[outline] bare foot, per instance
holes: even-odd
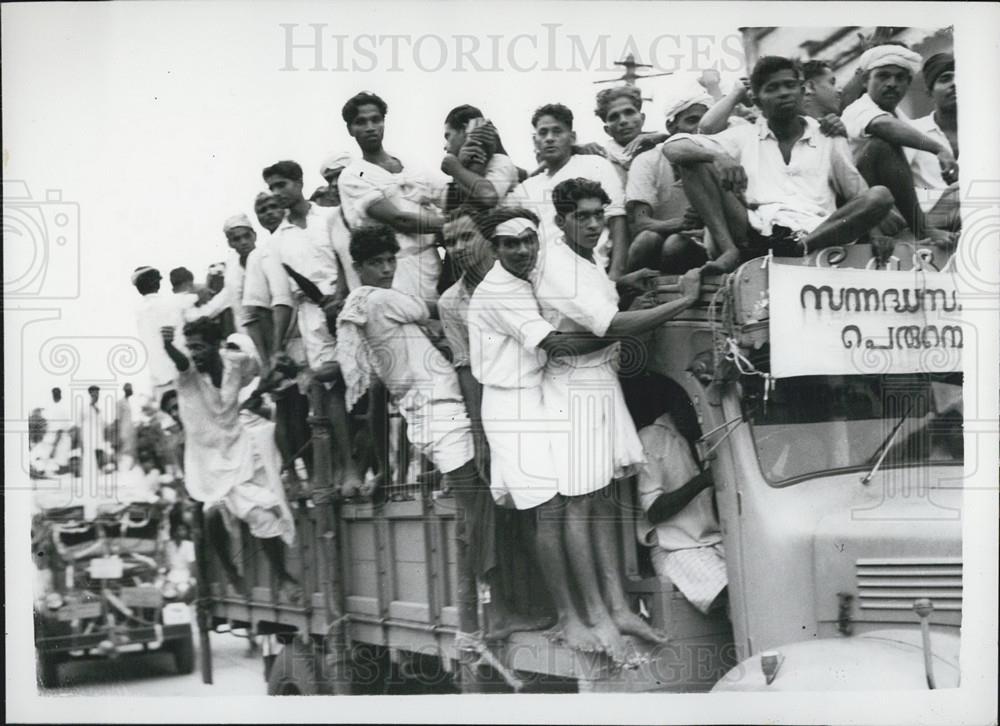
[[[603,618],[598,620],[592,629],[601,645],[601,650],[607,654],[616,665],[625,665],[630,661],[628,644],[611,618]]]
[[[525,632],[543,630],[552,626],[554,621],[554,617],[545,615],[531,617],[517,614],[507,614],[502,617],[493,613],[491,625],[484,635],[484,639],[488,641],[495,640],[503,640],[509,637],[513,632]]]
[[[629,610],[616,610],[611,613],[612,620],[621,633],[636,636],[648,642],[661,644],[668,642],[669,638],[666,633],[651,626],[638,615]]]
[[[290,603],[294,605],[301,605],[303,601],[303,592],[297,581],[291,578],[287,578],[282,580],[279,586],[279,593],[285,596]]]
[[[604,650],[603,644],[595,630],[589,627],[577,619],[571,619],[561,625],[562,642],[567,646],[585,653],[596,653]]]

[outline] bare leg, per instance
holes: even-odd
[[[565,499],[558,495],[551,500],[540,506],[536,540],[539,563],[557,610],[557,623],[547,634],[555,642],[562,642],[572,648],[585,652],[596,652],[602,649],[602,645],[595,635],[579,616],[573,604],[562,539]]]
[[[280,590],[285,593],[291,602],[298,604],[302,601],[302,591],[298,581],[286,570],[284,545],[279,536],[261,539],[262,548],[271,568],[278,580]]]
[[[870,187],[883,186],[890,192],[896,207],[918,240],[924,236],[926,221],[917,199],[911,170],[902,148],[875,137],[868,140],[855,159],[857,167]]]
[[[925,214],[928,226],[953,232],[961,230],[961,221],[958,182],[950,186],[930,211]]]
[[[892,208],[892,196],[887,188],[876,185],[838,209],[809,234],[804,240],[807,252],[828,247],[850,243],[879,224]]]
[[[660,253],[663,242],[663,235],[650,230],[645,230],[637,234],[628,248],[627,265],[628,272],[646,268],[659,269]]]
[[[613,484],[594,495],[592,531],[596,549],[598,570],[605,599],[613,620],[622,633],[634,635],[653,643],[662,643],[667,641],[667,635],[652,627],[631,610],[622,583],[621,573],[622,559],[620,555],[620,540],[617,529],[619,509],[615,494],[617,484]]]
[[[708,261],[706,251],[698,245],[688,236],[681,234],[671,234],[663,243],[661,248],[658,269],[665,274],[683,274],[689,270],[703,266]]]
[[[471,634],[479,631],[478,613],[476,552],[477,538],[481,531],[476,531],[477,522],[472,521],[471,490],[475,485],[476,470],[473,462],[469,461],[457,470],[443,474],[444,483],[455,492],[456,514],[456,554],[458,575],[457,600],[460,631]]]
[[[704,222],[711,235],[717,254],[707,266],[710,272],[727,272],[733,270],[739,262],[739,248],[747,243],[748,223],[746,209],[735,194],[723,190],[714,169],[707,163],[694,163],[680,167],[685,192],[692,206]]]
[[[594,517],[593,506],[594,495],[582,495],[568,498],[567,514],[564,528],[567,557],[582,598],[587,619],[604,650],[617,664],[626,661],[626,643],[611,617],[602,597],[597,572],[597,565],[591,531]]]
[[[242,594],[246,594],[246,585],[236,566],[232,556],[230,544],[230,533],[222,514],[218,509],[212,509],[205,512],[206,527],[209,540],[219,556],[220,562],[227,577],[234,588]]]
[[[337,475],[342,493],[347,497],[357,494],[364,483],[352,454],[349,423],[344,394],[343,384],[339,383],[329,392],[328,403],[328,414],[331,424],[334,453],[334,459],[336,463]]]

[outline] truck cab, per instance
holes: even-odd
[[[936,366],[950,370],[895,370],[898,361],[873,345],[861,351],[879,357],[877,366],[858,365],[841,373],[810,373],[810,364],[822,371],[831,365],[822,352],[800,348],[801,374],[776,378],[771,318],[777,306],[796,307],[800,301],[776,295],[768,280],[784,265],[817,265],[816,259],[778,261],[768,258],[750,261],[724,280],[708,284],[701,304],[659,330],[652,343],[650,370],[682,386],[697,411],[702,433],[697,446],[712,471],[727,560],[729,611],[735,649],[741,662],[715,685],[717,691],[956,687],[962,598],[961,518],[962,453],[962,378],[953,361]],[[866,244],[841,250],[835,270],[857,286],[880,284],[884,270],[872,270]],[[922,285],[947,276],[930,269],[935,250],[896,266]],[[837,325],[862,324],[875,309],[838,310]],[[936,353],[942,360],[955,352],[935,349],[933,337],[920,352],[927,361]],[[808,295],[802,308],[813,309]],[[889,315],[897,310],[889,298]]]

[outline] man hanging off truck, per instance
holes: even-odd
[[[233,587],[243,594],[246,584],[236,567],[230,550],[227,520],[235,518],[246,522],[252,535],[262,540],[264,552],[285,596],[294,603],[302,599],[298,581],[287,571],[282,541],[290,546],[294,541],[294,523],[284,498],[279,475],[271,476],[250,432],[240,423],[238,393],[257,376],[259,366],[253,357],[237,350],[222,349],[220,331],[215,322],[202,318],[186,324],[183,330],[191,360],[174,346],[174,329],[168,326],[161,328],[164,350],[178,370],[176,382],[179,411],[185,430],[184,466],[188,491],[191,497],[205,504],[208,537],[218,552],[222,566]]]

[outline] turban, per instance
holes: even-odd
[[[254,203],[255,207],[259,205],[263,202],[273,199],[273,195],[269,192],[259,192],[255,198]]]
[[[665,122],[668,124],[674,120],[683,112],[692,106],[699,104],[704,105],[709,109],[713,104],[715,100],[701,88],[693,89],[677,94],[672,97],[667,99],[664,112],[665,116]]]
[[[937,53],[928,58],[924,63],[922,71],[927,90],[931,91],[935,82],[940,75],[945,72],[953,72],[955,67],[954,56],[950,53]]]
[[[525,231],[530,230],[537,232],[537,225],[529,219],[522,217],[517,217],[500,223],[495,229],[494,236],[508,236],[517,237]]]
[[[131,282],[134,286],[138,283],[139,279],[149,274],[155,274],[156,278],[161,278],[159,271],[155,268],[148,266],[140,266],[134,270],[131,276]]]
[[[227,233],[231,230],[241,227],[253,229],[252,225],[248,217],[245,214],[241,213],[228,217],[223,224],[223,232]]]
[[[894,45],[881,45],[869,49],[862,54],[859,59],[859,67],[862,72],[866,72],[875,68],[890,65],[898,66],[907,69],[913,77],[920,69],[921,59],[920,55],[902,46]]]
[[[349,153],[343,152],[337,152],[329,156],[322,164],[319,171],[321,176],[325,176],[326,172],[346,167],[354,160]]]

